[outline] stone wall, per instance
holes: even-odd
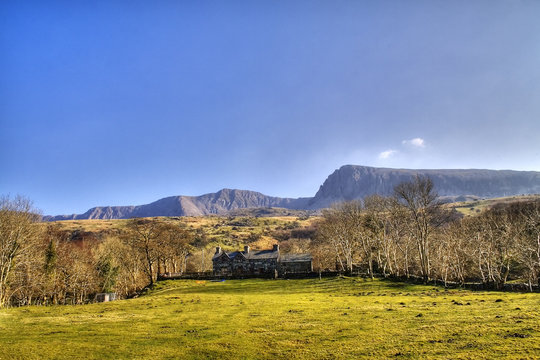
[[[231,262],[229,258],[225,256],[222,256],[218,258],[213,260],[213,266],[214,274],[217,275],[232,275],[232,271]]]
[[[232,267],[231,269],[232,275],[245,275],[272,274],[277,268],[277,263],[276,259],[246,259],[240,256],[236,256],[232,261]]]
[[[312,262],[310,261],[296,261],[292,262],[281,262],[279,268],[279,273],[281,274],[294,273],[307,273],[312,272]]]
[[[262,275],[266,274],[273,275],[278,268],[277,259],[246,259],[241,256],[237,256],[232,260],[227,258],[225,255],[214,260],[213,264],[214,274],[217,275],[232,275],[236,276],[249,275]]]

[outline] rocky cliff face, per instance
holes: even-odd
[[[488,198],[524,194],[540,194],[540,172],[527,171],[461,170],[421,170],[378,168],[362,166],[345,165],[330,175],[313,198],[286,198],[272,197],[254,191],[224,189],[217,192],[198,196],[176,196],[164,198],[149,204],[137,206],[112,206],[92,208],[83,214],[75,215],[47,216],[44,220],[99,219],[123,219],[135,217],[174,216],[200,216],[212,214],[223,214],[236,209],[274,207],[298,210],[317,210],[327,207],[336,202],[360,199],[373,194],[391,195],[395,186],[401,182],[410,180],[417,174],[428,176],[433,179],[436,190],[440,196],[449,198],[461,196]]]
[[[464,170],[423,170],[376,168],[363,166],[345,165],[329,176],[308,204],[308,208],[313,209],[325,208],[336,202],[360,199],[372,194],[391,195],[395,186],[401,182],[411,180],[416,174],[428,176],[433,180],[436,190],[440,196],[449,197],[465,196],[470,195],[485,198],[489,198],[523,194],[529,194],[540,193],[540,172],[527,171],[493,170],[478,170],[474,169]]]

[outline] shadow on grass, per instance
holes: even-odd
[[[334,277],[336,278],[310,279],[299,279],[283,280],[259,279],[229,280],[222,282],[187,280],[168,280],[163,282],[153,291],[148,295],[155,295],[163,293],[202,294],[237,294],[241,295],[256,294],[260,295],[265,294],[271,295],[276,294],[312,294],[316,293],[325,294],[338,292],[345,295],[357,293],[358,291],[389,292],[397,291],[420,292],[434,286],[419,285],[393,281],[389,279],[369,279],[353,277]]]

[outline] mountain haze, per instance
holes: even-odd
[[[223,189],[217,192],[196,196],[174,196],[161,199],[146,205],[132,206],[108,206],[92,208],[83,214],[48,216],[43,218],[49,221],[83,219],[125,219],[135,217],[174,216],[200,216],[214,214],[225,214],[232,210],[250,208],[273,207],[300,210],[317,210],[328,207],[336,202],[360,199],[373,194],[391,195],[395,186],[401,182],[411,180],[416,174],[427,176],[433,179],[436,190],[440,196],[453,197],[473,196],[483,198],[489,198],[525,194],[540,194],[540,172],[530,171],[459,169],[421,170],[380,168],[352,165],[346,165],[330,174],[313,198],[283,198],[268,196],[257,192],[245,190]]]

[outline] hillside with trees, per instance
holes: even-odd
[[[228,250],[237,250],[246,245],[262,250],[278,243],[283,252],[311,252],[315,271],[361,274],[370,277],[384,277],[422,279],[425,283],[434,280],[447,284],[479,283],[486,288],[501,289],[508,283],[525,283],[531,291],[538,287],[540,275],[540,200],[533,197],[478,206],[482,211],[469,211],[467,216],[463,215],[463,203],[455,207],[440,202],[433,182],[429,177],[416,176],[412,181],[397,184],[392,196],[371,196],[362,201],[343,202],[323,211],[322,216],[273,217],[224,216],[137,218],[122,220],[79,220],[43,223],[28,199],[3,197],[0,208],[0,306],[12,305],[84,303],[91,300],[98,292],[115,292],[121,297],[129,297],[155,282],[159,274],[211,271],[211,257],[216,245]]]

